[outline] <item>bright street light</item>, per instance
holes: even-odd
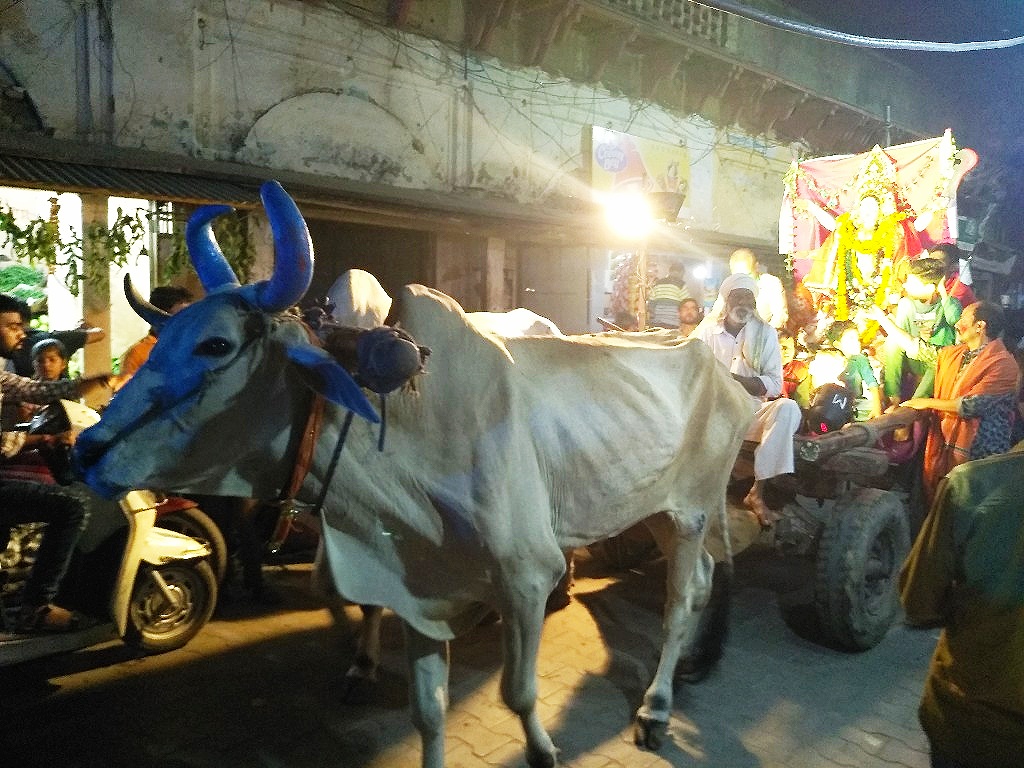
[[[655,219],[648,198],[641,192],[633,191],[621,193],[612,193],[606,196],[603,202],[606,220],[612,231],[617,235],[625,239],[637,241],[642,241],[650,234],[654,227]]]

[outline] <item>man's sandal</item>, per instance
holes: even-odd
[[[26,607],[21,610],[15,625],[15,631],[21,633],[63,633],[73,631],[78,628],[79,618],[76,614],[69,610],[53,604],[34,607]]]

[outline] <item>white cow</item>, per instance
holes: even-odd
[[[637,741],[657,748],[671,711],[673,673],[708,595],[712,563],[702,546],[710,515],[724,513],[727,480],[750,419],[746,394],[703,344],[654,335],[501,338],[475,329],[453,299],[423,286],[407,286],[395,302],[401,326],[432,350],[430,371],[418,380],[418,393],[400,392],[389,397],[384,450],[378,450],[379,427],[358,418],[351,425],[333,475],[331,460],[349,407],[372,421],[376,417],[363,393],[284,309],[302,298],[312,269],[310,242],[299,212],[278,184],[268,181],[262,195],[275,235],[277,264],[271,281],[240,287],[210,234],[209,222],[222,208],[201,208],[190,223],[189,248],[208,296],[166,320],[136,296],[133,303],[163,328],[150,358],[77,445],[77,456],[91,486],[111,496],[137,486],[268,498],[285,488],[306,421],[310,386],[344,407],[328,406],[316,452],[299,496],[314,501],[324,490],[324,540],[337,590],[352,602],[389,606],[405,623],[412,717],[422,737],[424,768],[442,768],[447,687],[447,641],[473,627],[492,608],[502,616],[503,652],[502,697],[524,726],[528,764],[553,767],[558,754],[536,711],[536,663],[546,598],[566,567],[561,551],[608,538],[645,519],[669,562],[662,659],[637,714]]]

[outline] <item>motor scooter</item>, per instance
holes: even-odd
[[[19,634],[8,631],[17,610],[17,585],[2,584],[0,592],[0,667],[87,647],[116,637],[146,653],[160,653],[180,648],[190,641],[208,621],[216,605],[218,582],[208,560],[212,550],[208,544],[178,532],[157,527],[157,518],[164,498],[150,490],[132,490],[118,502],[102,500],[83,485],[76,483],[69,486],[76,493],[89,494],[90,518],[71,561],[56,602],[75,611],[84,619],[78,628],[67,633]],[[79,430],[96,420],[79,403],[60,401],[65,417],[63,425],[52,416],[50,425],[36,427],[36,433],[65,431],[69,425]]]

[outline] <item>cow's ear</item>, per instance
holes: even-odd
[[[380,423],[380,418],[360,387],[346,370],[324,350],[307,344],[300,344],[287,346],[287,355],[292,362],[296,364],[306,383],[325,398],[349,409],[372,423]]]

